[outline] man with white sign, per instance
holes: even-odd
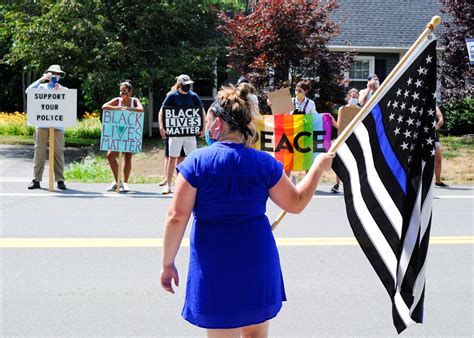
[[[58,83],[66,74],[59,65],[51,65],[41,78],[31,84],[26,90],[28,97],[28,109],[27,120],[29,125],[36,126],[35,137],[34,168],[33,179],[27,189],[38,189],[42,180],[48,143],[49,132],[54,130],[54,137],[50,137],[54,144],[54,176],[59,190],[66,190],[64,175],[64,155],[63,151],[65,142],[64,137],[64,127],[76,124],[76,110],[77,94],[75,90],[65,92],[66,88]],[[73,105],[73,109],[69,108]]]

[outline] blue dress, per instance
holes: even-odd
[[[205,328],[233,328],[261,323],[276,316],[286,298],[278,253],[269,221],[265,215],[269,189],[277,183],[283,172],[283,165],[266,153],[234,143],[216,142],[211,146],[193,151],[176,169],[198,191],[193,211],[194,220],[190,236],[190,259],[185,302],[182,314],[183,318],[197,326]]]

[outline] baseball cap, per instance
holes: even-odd
[[[179,84],[191,84],[195,82],[191,80],[189,76],[185,74],[180,74],[176,79],[176,83]]]

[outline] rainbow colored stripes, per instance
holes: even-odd
[[[309,169],[314,159],[318,153],[325,152],[330,148],[331,140],[332,120],[330,114],[325,113],[314,115],[268,115],[257,121],[257,125],[259,133],[259,141],[253,146],[257,149],[271,153],[279,161],[284,164],[285,170],[305,170]]]

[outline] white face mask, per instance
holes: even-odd
[[[358,99],[356,98],[349,98],[348,103],[350,105],[357,105],[358,103]]]
[[[380,83],[378,80],[374,82],[376,83],[374,84],[376,89],[377,88],[378,88],[380,84]]]

